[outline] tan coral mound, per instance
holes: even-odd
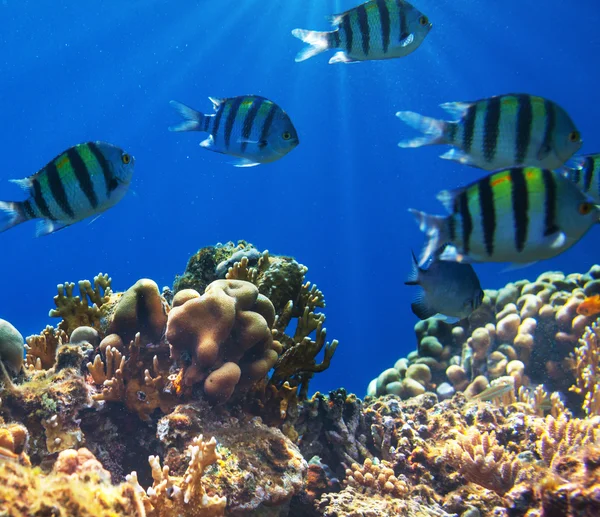
[[[182,290],[175,296],[167,325],[167,339],[172,349],[172,358],[184,363],[182,382],[186,386],[202,383],[206,397],[213,403],[223,403],[229,399],[238,385],[248,386],[266,376],[277,360],[280,347],[274,340],[270,329],[275,317],[273,306],[267,298],[259,294],[257,287],[248,282],[239,280],[218,280],[208,286],[203,296]]]

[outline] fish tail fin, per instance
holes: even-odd
[[[211,119],[212,115],[205,115],[198,111],[175,100],[171,100],[170,104],[184,119],[183,121],[176,125],[169,127],[169,131],[179,132],[186,131],[208,131],[210,118]]]
[[[430,145],[451,143],[447,137],[449,126],[453,123],[424,116],[414,112],[408,111],[399,111],[395,115],[408,125],[421,132],[425,135],[410,140],[406,140],[399,142],[398,146],[404,148],[412,148]]]
[[[405,285],[419,285],[418,279],[420,270],[417,259],[413,251],[411,249],[412,259],[412,268],[410,273],[406,281],[405,280]]]
[[[449,241],[448,217],[432,215],[413,209],[408,210],[415,218],[420,230],[426,233],[427,241],[422,251],[418,263],[418,267],[424,264],[437,253],[440,248]]]
[[[308,44],[309,46],[300,51],[297,55],[295,59],[296,62],[300,62],[306,60],[331,48],[332,48],[331,38],[335,31],[325,32],[305,30],[303,29],[295,29],[291,31],[293,36]]]
[[[0,233],[28,220],[29,219],[25,213],[22,202],[10,202],[0,201]]]

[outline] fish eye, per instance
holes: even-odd
[[[584,202],[579,205],[578,210],[579,214],[584,215],[588,215],[592,210],[593,206],[590,202]]]
[[[282,138],[285,140],[290,140],[292,135],[291,134],[291,133],[286,131],[286,132],[283,133]]]
[[[429,20],[428,20],[427,16],[423,15],[419,18],[419,22],[421,26],[425,26],[429,24]]]
[[[580,133],[577,131],[572,131],[568,136],[568,140],[573,143],[579,142],[580,140]]]
[[[131,157],[129,154],[125,153],[123,153],[122,156],[122,163],[126,165],[130,163],[131,161]]]

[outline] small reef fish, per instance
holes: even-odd
[[[437,252],[427,269],[420,268],[413,252],[413,268],[405,285],[419,285],[422,289],[411,306],[413,313],[422,320],[437,315],[444,315],[447,322],[455,322],[467,317],[480,306],[484,296],[479,280],[472,266],[469,264],[439,260]]]
[[[288,115],[274,102],[256,95],[250,95],[223,99],[209,97],[216,113],[206,115],[174,100],[169,102],[186,120],[168,129],[172,131],[201,131],[209,133],[209,137],[200,143],[201,147],[220,153],[236,157],[240,159],[233,163],[236,167],[250,167],[274,161],[281,158],[295,148],[299,143],[297,132]]]
[[[335,30],[327,32],[293,29],[292,35],[310,45],[296,55],[295,62],[301,62],[329,49],[342,49],[329,60],[329,64],[388,59],[403,57],[411,53],[419,47],[429,32],[432,25],[426,16],[405,0],[370,0],[341,14],[335,15],[331,18],[332,25],[337,26]]]
[[[561,169],[562,173],[576,184],[583,192],[591,197],[595,203],[600,204],[600,153],[595,154],[590,154],[575,156]]]
[[[600,295],[597,294],[592,296],[585,298],[580,304],[577,309],[577,314],[587,316],[592,316],[600,313]]]
[[[454,121],[437,120],[409,111],[396,112],[397,117],[413,128],[423,132],[425,136],[398,143],[401,148],[411,148],[429,145],[446,144],[455,147],[440,157],[490,171],[521,166],[532,166],[549,169],[560,168],[582,145],[580,133],[567,113],[557,104],[544,98],[525,94],[508,94],[470,102],[453,102],[442,104],[442,108],[458,118]]]
[[[73,146],[56,157],[35,174],[25,179],[10,180],[31,194],[25,201],[9,202],[0,201],[0,216],[8,219],[0,225],[0,232],[32,219],[41,218],[36,231],[37,236],[49,234],[91,216],[100,214],[120,201],[128,190],[134,170],[134,157],[114,145],[102,142],[88,142]]]
[[[444,251],[442,259],[447,260],[486,262],[508,262],[526,264],[558,255],[576,243],[595,224],[599,222],[600,210],[575,184],[560,174],[548,169],[531,168],[516,168],[495,172],[463,188],[440,192],[438,199],[448,210],[450,216],[434,216],[409,208],[428,240],[421,258],[421,263],[438,250],[442,244],[451,244]]]

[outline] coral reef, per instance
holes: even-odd
[[[418,322],[415,327],[418,349],[397,361],[394,367],[386,370],[370,383],[367,391],[369,395],[395,394],[407,398],[428,391],[435,391],[440,398],[448,398],[457,392],[464,392],[469,396],[477,395],[489,387],[491,381],[507,376],[513,377],[517,389],[521,386],[534,387],[542,382],[549,391],[560,391],[568,397],[570,407],[578,406],[579,399],[568,392],[575,376],[571,355],[586,327],[593,322],[592,318],[578,313],[578,306],[588,297],[600,292],[600,266],[593,266],[587,273],[566,275],[560,272],[548,272],[541,275],[533,282],[522,280],[510,283],[498,290],[486,290],[482,305],[466,319],[453,325],[433,318]],[[576,392],[585,396],[583,389]]]
[[[276,257],[243,241],[201,249],[171,292],[144,278],[123,292],[114,292],[107,274],[79,284],[80,296],[73,296],[74,283],[59,288],[54,315],[63,320],[28,338],[23,362],[23,339],[16,329],[0,320],[0,515],[29,516],[241,517],[245,515],[291,517],[391,516],[434,517],[586,517],[600,514],[600,325],[576,311],[582,300],[600,291],[600,266],[583,275],[544,274],[532,283],[521,281],[487,293],[481,308],[455,326],[432,319],[417,324],[418,349],[373,380],[364,401],[342,389],[308,396],[309,379],[328,367],[338,344],[326,340],[323,293],[304,279],[306,268],[289,257]]]

